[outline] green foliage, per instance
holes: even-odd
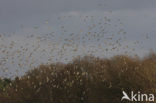
[[[0,91],[5,91],[5,89],[11,82],[11,80],[6,78],[4,80],[0,79]]]

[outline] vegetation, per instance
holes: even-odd
[[[123,90],[127,92],[134,91],[138,92],[139,91],[143,93],[152,93],[156,94],[156,54],[151,54],[141,59],[138,57],[119,56],[115,56],[109,59],[103,58],[104,59],[88,56],[81,58],[80,57],[75,59],[70,63],[66,64],[59,63],[48,65],[42,65],[30,71],[22,77],[17,77],[13,80],[8,82],[0,80],[0,103],[121,103],[122,92]],[[122,102],[128,103],[128,101],[124,101]]]

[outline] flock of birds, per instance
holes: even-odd
[[[13,33],[9,35],[5,34],[0,34],[0,75],[6,77],[21,75],[29,69],[44,63],[62,62],[67,63],[77,56],[93,55],[96,56],[104,57],[108,55],[112,52],[116,53],[124,50],[124,54],[128,54],[132,52],[135,52],[135,47],[134,47],[127,44],[126,45],[122,43],[126,43],[127,39],[126,31],[124,29],[124,25],[119,18],[118,20],[117,18],[116,23],[112,23],[115,21],[106,16],[98,18],[94,16],[81,16],[80,19],[81,19],[81,23],[80,28],[76,28],[78,32],[72,32],[71,33],[69,29],[67,29],[67,25],[61,24],[60,25],[58,29],[59,33],[52,30],[51,29],[50,24],[50,20],[45,20],[45,24],[51,32],[43,34],[38,34],[28,33],[28,35],[16,35],[16,33]],[[57,20],[62,22],[64,20],[73,18],[75,17],[69,16],[61,16],[63,17],[58,17]],[[136,41],[132,44],[136,45],[139,45],[141,41]],[[32,29],[36,30],[40,30],[40,27],[36,26]],[[145,34],[145,39],[149,39],[149,34]],[[25,26],[21,25],[21,29],[25,28],[23,27]],[[82,24],[85,28],[81,28]]]

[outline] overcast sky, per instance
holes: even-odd
[[[134,21],[139,25],[136,21],[138,21],[138,23],[141,19],[143,23],[139,26],[144,26],[142,24],[148,20],[148,28],[154,28],[154,27],[156,20],[154,19],[156,7],[156,1],[154,0],[1,0],[0,3],[0,31],[1,33],[5,32],[9,32],[18,31],[19,29],[20,24],[27,25],[29,28],[29,26],[41,24],[43,20],[48,19],[52,19],[51,17],[55,15],[58,15],[62,13],[75,12],[85,12],[100,11],[104,12],[109,11],[118,12],[121,14],[114,17],[123,19],[123,21],[128,18],[127,22],[131,22],[133,23]],[[131,24],[126,24],[129,25]]]
[[[104,26],[106,31],[105,36],[106,38],[113,34],[116,35],[119,31],[123,29],[126,34],[125,39],[119,43],[127,47],[127,44],[131,49],[133,48],[135,49],[135,53],[141,56],[147,54],[150,49],[156,50],[155,40],[156,38],[156,12],[156,0],[0,0],[0,34],[12,35],[10,36],[6,36],[0,39],[0,43],[8,46],[11,41],[16,41],[16,46],[12,52],[22,45],[29,44],[28,49],[31,51],[38,46],[36,39],[28,38],[26,37],[32,34],[37,35],[41,35],[43,36],[50,33],[54,33],[55,38],[53,39],[47,38],[49,39],[40,43],[40,48],[47,50],[46,53],[48,55],[41,57],[41,50],[34,53],[34,57],[40,55],[40,58],[34,58],[39,61],[36,62],[39,63],[47,61],[48,56],[54,55],[53,57],[59,61],[65,61],[61,58],[69,57],[67,59],[71,60],[71,56],[76,55],[86,55],[86,52],[82,53],[82,40],[77,39],[77,34],[83,36],[85,33],[92,32],[90,33],[101,32],[102,25]],[[91,36],[91,41],[85,38],[86,48],[85,46],[86,51],[94,51],[94,55],[101,56],[110,56],[113,54],[119,53],[121,54],[125,52],[120,46],[118,52],[112,51],[105,53],[99,49],[99,44],[105,48],[112,48],[103,44],[103,40],[96,42]],[[70,52],[71,47],[65,52],[63,57],[58,54],[57,55],[58,51],[62,51],[61,49],[57,50],[52,54],[48,54],[49,50],[48,43],[52,43],[56,46],[59,45],[58,48],[62,48],[62,44],[67,43],[62,39],[69,38],[71,33],[75,33],[73,48],[79,48],[76,52]],[[1,63],[9,69],[11,67],[9,59],[6,63],[1,59],[5,59],[9,55],[4,55],[2,52],[5,46],[3,46],[0,51]],[[92,30],[88,29],[91,25],[95,26],[96,25]],[[137,40],[141,44],[134,45]],[[109,23],[104,23],[106,18]],[[115,39],[120,38],[120,36],[115,36]],[[21,59],[17,60],[16,58],[15,62],[21,61]],[[98,22],[102,22],[101,26],[96,26],[101,23]],[[3,75],[3,72],[0,72],[0,75]],[[59,43],[55,45],[54,43]],[[17,67],[14,65],[15,69]],[[117,25],[117,27],[114,26]],[[98,49],[98,51],[95,50]],[[13,70],[10,71],[13,72]]]

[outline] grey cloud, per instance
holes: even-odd
[[[44,19],[50,18],[52,14],[53,15],[57,15],[60,13],[74,11],[88,12],[89,11],[103,11],[114,10],[112,11],[121,10],[136,10],[153,8],[155,10],[156,1],[154,0],[1,0],[0,3],[0,27],[1,32],[10,31],[16,31],[20,24],[31,25],[40,25],[40,22]]]

